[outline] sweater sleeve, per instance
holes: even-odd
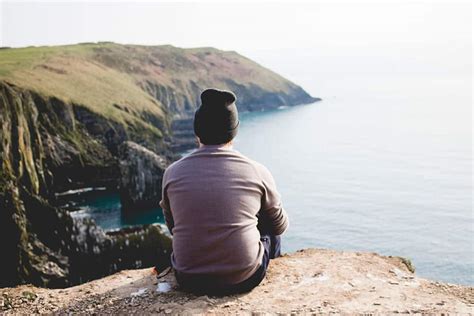
[[[273,177],[266,167],[260,164],[260,173],[262,178],[264,190],[262,197],[260,214],[259,217],[259,223],[261,220],[265,222],[258,226],[266,227],[272,234],[279,235],[283,234],[289,226],[289,220],[287,214],[282,205],[281,197],[276,188],[276,184]]]
[[[170,204],[167,193],[167,188],[168,169],[166,169],[163,176],[162,183],[162,198],[159,204],[162,209],[165,221],[171,235],[173,235],[174,222],[170,206]]]

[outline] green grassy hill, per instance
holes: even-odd
[[[199,103],[199,92],[208,87],[215,87],[234,90],[239,98],[238,103],[241,109],[249,110],[282,105],[291,105],[310,102],[314,100],[299,87],[273,72],[234,52],[226,52],[211,48],[182,49],[171,46],[153,46],[121,45],[113,43],[84,43],[84,44],[49,47],[34,47],[0,50],[0,80],[5,80],[18,86],[35,91],[46,96],[54,96],[64,101],[85,106],[92,111],[105,117],[124,124],[143,124],[150,115],[162,119],[166,111],[173,116],[179,116],[192,111]]]

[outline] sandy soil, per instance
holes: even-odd
[[[102,279],[66,289],[44,289],[28,286],[0,289],[0,311],[5,314],[16,313],[21,314],[44,313],[67,314],[73,313],[100,314],[249,314],[256,315],[277,314],[364,313],[405,313],[409,314],[442,313],[453,313],[474,314],[474,288],[451,284],[440,283],[416,277],[399,258],[386,257],[373,253],[344,252],[319,249],[306,249],[271,261],[267,276],[262,284],[249,293],[223,297],[196,296],[179,291],[172,272],[157,280],[151,269],[132,270],[124,271]],[[170,291],[157,291],[158,287],[165,290],[169,285]]]

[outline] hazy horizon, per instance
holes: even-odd
[[[223,4],[211,3],[89,2],[1,1],[0,5],[1,27],[0,46],[15,47],[74,44],[84,42],[110,41],[125,44],[160,45],[168,44],[184,48],[210,46],[225,50],[234,50],[305,86],[310,79],[301,76],[309,64],[318,71],[318,81],[323,76],[341,77],[377,72],[381,75],[413,74],[438,76],[443,75],[472,76],[472,4],[468,2],[442,2],[428,3],[405,1],[383,3],[367,2],[336,3],[324,1],[312,3],[261,3]],[[309,91],[317,96],[321,91]]]

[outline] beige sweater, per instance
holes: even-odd
[[[270,227],[275,235],[281,235],[288,227],[288,218],[284,210],[272,176],[264,166],[246,157],[235,150],[217,145],[206,145],[196,150],[189,155],[175,162],[167,168],[163,177],[163,197],[160,202],[168,228],[173,236],[173,249],[172,264],[179,272],[192,275],[210,275],[218,277],[223,283],[232,284],[238,283],[250,277],[258,268],[262,260],[264,250],[260,240],[260,234],[257,228],[257,214],[260,210],[270,222]]]

